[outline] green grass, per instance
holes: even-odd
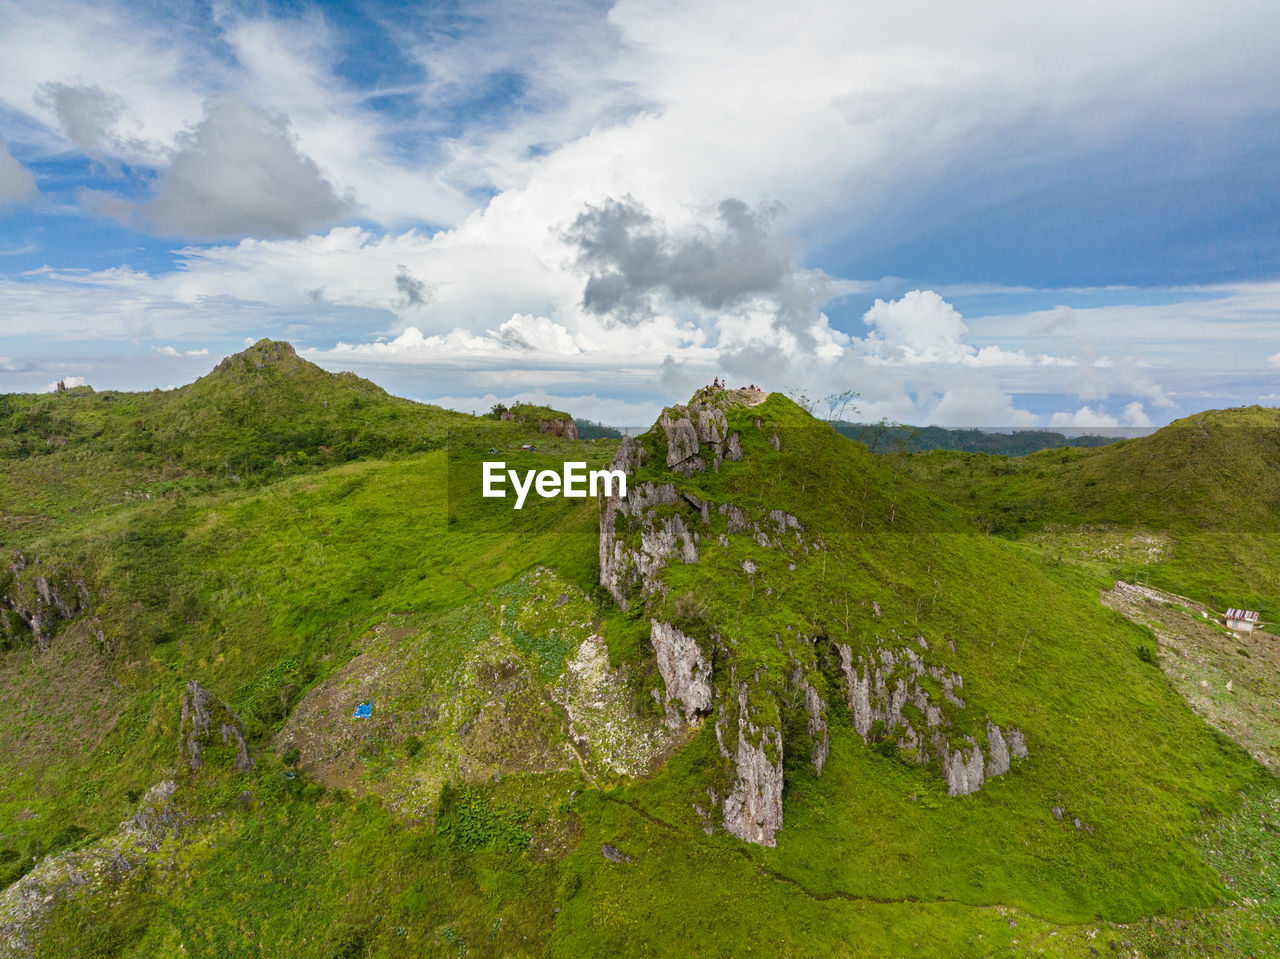
[[[479,495],[479,464],[495,446],[512,469],[556,468],[569,457],[602,466],[613,447],[537,436],[537,453],[520,453],[528,426],[416,408],[261,344],[182,393],[5,398],[0,414],[10,492],[0,502],[9,543],[84,578],[94,602],[40,657],[21,644],[0,653],[0,881],[17,877],[35,855],[109,835],[149,785],[176,772],[180,690],[195,678],[239,712],[259,765],[245,778],[213,764],[196,777],[177,770],[186,833],[106,894],[73,897],[53,910],[41,947],[46,955],[362,956],[559,955],[1080,955],[1110,935],[1151,955],[1173,954],[1185,927],[1210,951],[1266,952],[1275,912],[1274,782],[1235,745],[1197,719],[1157,667],[1141,658],[1151,636],[1096,600],[1120,566],[1140,563],[1156,581],[1198,598],[1243,597],[1233,604],[1275,609],[1275,481],[1255,478],[1272,457],[1271,422],[1211,413],[1150,439],[1010,460],[955,454],[876,458],[776,394],[755,408],[727,410],[745,459],[685,479],[668,472],[660,433],[642,439],[652,455],[639,476],[744,509],[757,522],[779,507],[800,519],[804,540],[766,548],[743,535],[718,543],[727,521],[717,513],[699,542],[700,562],[663,571],[665,592],[622,613],[597,585],[597,502],[531,498],[523,510]],[[389,720],[475,680],[483,656],[518,660],[541,688],[555,684],[588,627],[603,636],[637,712],[651,716],[657,677],[647,633],[650,615],[674,621],[714,654],[717,687],[748,677],[756,716],[785,729],[785,823],[772,850],[705,833],[693,806],[729,776],[709,721],[653,778],[591,789],[579,767],[448,778],[430,816],[397,809],[396,777],[418,774],[456,730]],[[832,649],[911,645],[926,640],[929,660],[963,676],[966,709],[948,709],[953,734],[984,740],[986,718],[1024,730],[1031,756],[973,796],[948,798],[938,769],[863,743],[850,727]],[[361,756],[371,795],[357,800],[275,757],[275,738],[301,699],[363,655],[389,671]],[[788,679],[800,667],[828,701],[832,755],[816,777]],[[1139,532],[1169,544],[1156,562],[1135,543]],[[259,458],[245,475],[228,465],[231,454]],[[605,842],[633,858],[622,864],[601,856]],[[354,422],[351,447],[329,441]],[[56,476],[44,499],[21,497]],[[89,489],[101,465],[105,491]]]

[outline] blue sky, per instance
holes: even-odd
[[[855,388],[861,416],[954,425],[1158,425],[1201,408],[1280,403],[1280,76],[1274,53],[1280,10],[1273,2],[947,3],[584,2],[415,4],[0,3],[0,391],[36,391],[67,377],[103,388],[162,388],[189,382],[253,338],[285,338],[323,367],[354,370],[399,394],[471,410],[518,398],[553,403],[592,418],[640,425],[714,376],[817,396]]]

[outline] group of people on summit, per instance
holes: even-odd
[[[727,382],[723,381],[717,376],[713,380],[712,388],[723,390],[728,389]],[[756,392],[761,392],[760,388],[753,383],[749,386],[741,389],[745,389]]]

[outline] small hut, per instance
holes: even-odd
[[[1255,611],[1231,608],[1225,614],[1225,625],[1233,631],[1246,633],[1251,632],[1258,625],[1259,613]]]

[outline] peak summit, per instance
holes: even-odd
[[[296,352],[288,341],[274,341],[264,337],[241,352],[225,358],[214,369],[225,372],[237,367],[246,367],[260,369],[298,359]]]

